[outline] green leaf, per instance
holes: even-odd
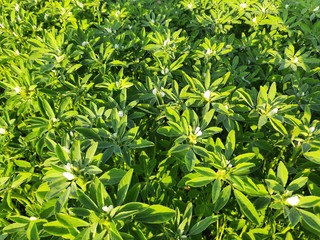
[[[303,154],[305,158],[314,163],[319,164],[320,164],[320,150],[316,150],[318,151],[311,151],[304,153]]]
[[[115,168],[113,168],[111,169],[105,173],[100,177],[101,182],[105,185],[113,185],[118,184],[123,177],[126,173],[127,172],[121,169]]]
[[[198,222],[190,229],[189,234],[190,236],[199,234],[209,227],[212,223],[218,220],[219,216],[210,216]]]
[[[56,219],[63,225],[71,228],[76,227],[84,227],[89,226],[89,223],[81,219],[74,217],[68,215],[63,213],[57,213],[56,215]]]
[[[239,191],[235,189],[234,190],[234,194],[237,202],[239,206],[242,213],[253,223],[257,225],[261,224],[260,223],[259,216],[254,206],[251,202],[244,194]]]
[[[296,179],[291,182],[286,189],[289,191],[294,191],[298,190],[306,184],[308,180],[308,177],[300,177]]]
[[[275,97],[277,92],[276,88],[276,84],[277,83],[273,82],[270,87],[268,93],[268,99],[271,101],[273,101]]]
[[[230,198],[231,194],[231,186],[229,185],[225,187],[224,187],[222,191],[221,191],[219,196],[215,204],[214,208],[214,212],[217,212],[221,210],[228,202]]]
[[[11,186],[13,188],[21,187],[19,186],[28,180],[28,179],[32,177],[32,173],[28,172],[21,172],[16,176],[15,177]]]
[[[281,121],[278,120],[278,119],[271,117],[269,117],[270,122],[274,129],[279,132],[283,135],[285,136],[288,135],[286,128],[285,128],[281,122]]]
[[[286,185],[288,178],[288,171],[286,167],[282,161],[280,161],[277,169],[277,176],[279,179],[282,185],[282,186],[286,186]]]
[[[97,149],[98,145],[97,141],[96,143],[95,141],[88,149],[86,153],[85,159],[87,163],[90,163],[92,160]]]
[[[26,232],[28,240],[38,240],[40,239],[38,231],[37,224],[35,222],[31,221],[28,227]]]
[[[123,177],[120,181],[118,186],[117,199],[117,205],[121,205],[124,201],[130,185],[133,172],[133,169],[130,169]]]
[[[66,204],[69,198],[70,192],[70,187],[68,187],[59,197],[56,203],[55,208],[55,212],[58,213],[59,213]]]
[[[268,119],[267,115],[260,115],[258,122],[258,128],[261,129],[261,127],[265,125],[267,123]]]
[[[92,199],[88,196],[82,191],[78,189],[76,192],[77,196],[78,196],[78,200],[83,204],[85,208],[92,210],[96,212],[100,212],[99,208],[97,206]]]
[[[304,196],[300,197],[300,200],[298,206],[301,208],[312,208],[317,206],[320,207],[320,197],[318,196]]]
[[[136,213],[135,220],[137,221],[145,223],[154,224],[158,224],[163,223],[168,221],[175,216],[175,211],[167,207],[160,205],[154,205],[147,207],[145,210],[137,214]]]
[[[64,225],[57,221],[52,221],[54,222],[45,223],[43,226],[44,230],[49,234],[55,236],[61,236],[69,234],[69,230]]]
[[[81,147],[80,142],[79,140],[75,140],[70,150],[70,156],[73,162],[74,161],[79,161],[77,162],[81,161],[82,157],[81,159]]]
[[[128,147],[132,148],[133,149],[143,148],[150,147],[154,146],[153,142],[140,138],[140,139],[135,140],[129,144],[128,143]]]
[[[2,229],[4,233],[5,232],[10,233],[18,232],[24,230],[24,229],[27,224],[25,223],[13,223],[11,224],[6,226]]]
[[[300,215],[297,209],[295,208],[291,208],[289,211],[288,218],[290,222],[290,224],[294,227],[300,220]]]
[[[230,160],[233,153],[235,149],[235,144],[236,140],[235,135],[235,131],[233,130],[231,130],[228,135],[227,138],[225,145],[225,156],[227,160]]]
[[[265,180],[268,187],[269,188],[270,188],[274,191],[279,193],[283,193],[285,189],[283,186],[276,181],[271,179],[267,179]]]
[[[62,163],[66,165],[68,163],[69,159],[69,157],[66,151],[62,148],[60,144],[57,144],[55,150],[55,152],[57,156]]]
[[[185,157],[185,162],[187,169],[189,172],[192,171],[195,165],[197,159],[195,154],[194,153],[192,149],[189,149],[186,154]]]
[[[299,211],[303,221],[309,226],[313,233],[319,236],[320,234],[320,218],[316,216],[316,215],[305,210],[299,209],[297,210]]]
[[[216,203],[217,200],[220,194],[222,186],[221,180],[220,179],[216,179],[216,181],[215,179],[212,185],[212,190],[211,194],[212,198],[212,202],[213,204]]]
[[[213,181],[216,178],[212,177],[197,177],[199,178],[195,178],[190,180],[186,182],[186,185],[193,187],[201,187],[206,185]]]

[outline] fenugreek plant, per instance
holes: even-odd
[[[42,0],[14,1],[0,0],[0,239],[193,239],[317,239],[320,234],[320,59],[320,2],[316,0],[235,0],[231,1],[191,0],[105,0]]]

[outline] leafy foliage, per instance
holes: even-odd
[[[220,1],[198,0],[105,0],[51,0],[10,1],[2,0],[0,7],[0,239],[287,239],[318,239],[320,228],[320,157],[320,74],[319,61],[320,3],[316,0],[248,0]]]

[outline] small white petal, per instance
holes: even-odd
[[[119,45],[117,44],[115,44],[114,47],[115,49],[119,49]]]
[[[38,219],[37,218],[33,216],[32,215],[29,219],[30,221],[34,221]]]
[[[209,100],[211,96],[211,91],[210,90],[206,90],[203,94],[203,97],[207,100]]]
[[[15,11],[17,11],[18,12],[20,8],[19,4],[15,4]]]
[[[66,179],[70,181],[74,179],[75,177],[72,173],[68,172],[64,172],[63,175]]]
[[[81,47],[84,47],[88,45],[90,43],[87,41],[83,41],[81,45],[83,46]]]
[[[170,41],[170,39],[166,39],[163,44],[164,47],[168,45],[169,45]]]
[[[156,88],[155,87],[152,91],[153,95],[157,95],[157,91],[158,92]]]
[[[200,127],[197,127],[195,130],[196,137],[197,136],[201,136],[202,135],[202,131],[201,131]]]
[[[0,128],[0,135],[2,135],[6,134],[6,130],[4,128]]]
[[[164,97],[165,95],[166,94],[162,91],[159,92],[161,97]]]
[[[18,95],[21,91],[20,87],[15,87],[14,90]]]
[[[102,210],[108,213],[110,213],[113,209],[114,208],[113,205],[109,205],[111,206],[104,206],[103,205]]]
[[[123,110],[122,112],[121,109],[118,113],[118,115],[121,119],[124,115]]]
[[[289,6],[289,4],[286,4],[285,7],[287,10]]]
[[[254,24],[257,20],[257,18],[255,16],[252,20],[253,23],[254,21]]]
[[[273,115],[277,113],[278,112],[278,108],[276,108],[272,109],[269,113],[271,115]]]
[[[311,133],[315,131],[315,127],[310,127],[309,130]]]
[[[315,12],[319,10],[320,7],[318,5],[313,11]]]
[[[188,4],[188,9],[192,10],[193,8],[193,4],[191,3]]]
[[[298,63],[299,60],[298,57],[295,57],[293,61],[294,63]]]
[[[64,165],[64,169],[69,172],[71,172],[71,171],[73,167],[73,165],[69,163],[66,164],[68,165]],[[65,148],[64,146],[63,148]]]
[[[246,9],[247,5],[246,3],[242,3],[241,2],[240,7],[244,9],[245,7]]]
[[[286,203],[290,205],[291,206],[295,206],[299,204],[300,200],[298,196],[294,196],[290,197],[286,199]]]
[[[206,52],[206,55],[211,55],[212,53],[212,51],[209,47]]]

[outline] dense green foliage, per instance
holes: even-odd
[[[218,239],[316,239],[320,234],[320,120],[320,20],[320,2],[316,0],[120,0],[34,0],[18,1],[0,0],[0,239]]]

